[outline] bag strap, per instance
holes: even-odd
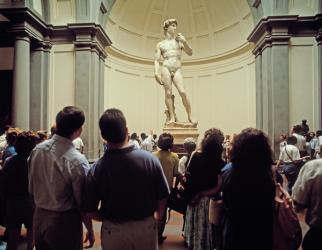
[[[199,151],[195,151],[193,152],[192,153],[187,164],[186,171],[187,173],[189,170],[191,161],[195,153]]]
[[[291,161],[292,163],[296,163],[294,161],[289,154],[286,148],[287,146],[286,144],[284,148],[286,153],[288,157]]]

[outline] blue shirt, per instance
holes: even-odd
[[[85,189],[85,195],[83,203],[83,211],[90,212],[96,211],[100,202],[101,202],[100,212],[103,219],[118,222],[123,222],[133,220],[139,220],[153,215],[156,210],[158,201],[166,198],[169,194],[169,188],[159,160],[149,152],[129,146],[121,149],[108,149],[93,167],[87,177]]]

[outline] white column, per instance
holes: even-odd
[[[316,124],[317,129],[322,127],[322,28],[318,30],[318,34],[316,37],[318,48],[318,90],[317,97],[318,101],[317,110],[317,116],[318,124]],[[320,7],[322,8],[322,3],[320,3],[321,5]]]
[[[22,129],[29,129],[30,123],[30,86],[30,40],[28,36],[16,36],[14,55],[14,60],[13,83],[13,111],[12,115],[13,119],[13,125]]]

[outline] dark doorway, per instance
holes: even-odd
[[[4,126],[8,124],[11,124],[11,120],[12,102],[12,95],[13,75],[13,71],[11,70],[0,70],[0,134],[4,133],[3,132]]]

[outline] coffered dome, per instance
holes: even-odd
[[[178,26],[177,31],[182,33],[193,48],[193,57],[186,56],[184,59],[190,61],[197,61],[224,56],[230,54],[243,50],[249,46],[246,38],[250,33],[254,26],[250,9],[246,0],[118,0],[113,7],[106,26],[106,31],[113,43],[111,48],[112,52],[125,56],[149,61],[153,59],[155,46],[164,36],[162,27],[163,21],[169,18],[176,18],[178,22]]]

